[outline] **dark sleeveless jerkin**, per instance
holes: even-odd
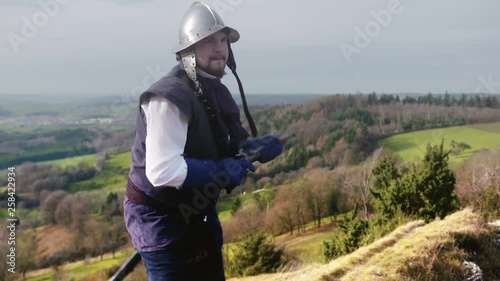
[[[190,227],[179,213],[179,205],[184,204],[195,207],[201,206],[193,203],[195,193],[191,190],[179,190],[174,187],[155,187],[150,183],[145,174],[145,153],[146,123],[143,111],[139,105],[137,116],[136,140],[131,152],[132,163],[129,175],[129,186],[124,204],[126,225],[136,249],[140,252],[148,252],[166,249],[172,245],[184,241],[189,235]],[[175,76],[171,73],[154,84],[140,96],[140,104],[147,102],[152,95],[157,95],[167,99],[178,107],[188,118],[188,127],[187,140],[184,150],[184,157],[192,158],[216,160],[236,154],[238,145],[248,137],[248,133],[242,128],[239,110],[229,91],[219,80],[198,75],[204,90],[204,94],[211,103],[216,113],[216,133],[214,133],[205,109],[193,92],[192,88],[181,78]],[[204,209],[199,209],[199,215],[193,215],[190,219],[191,224],[198,223],[203,219],[203,231],[212,238],[217,249],[222,248],[222,230],[216,210],[217,197],[211,199]],[[128,197],[136,197],[137,191],[142,192],[144,196],[140,199]],[[225,137],[228,141],[225,146],[220,142],[221,136]],[[136,189],[135,192],[129,193],[131,186]],[[179,71],[179,66],[175,66],[173,71]],[[218,136],[218,143],[214,135]]]

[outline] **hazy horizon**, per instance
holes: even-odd
[[[500,93],[500,18],[496,14],[500,9],[500,2],[491,0],[478,1],[458,0],[429,1],[394,0],[346,1],[283,1],[209,0],[205,1],[221,14],[226,24],[238,30],[242,38],[233,45],[239,73],[247,94],[301,94],[394,93]],[[35,94],[100,95],[105,93],[137,95],[167,72],[176,63],[171,51],[177,39],[180,20],[193,1],[129,0],[18,0],[0,2],[0,94]],[[222,79],[234,95],[238,93],[236,82],[231,73]]]

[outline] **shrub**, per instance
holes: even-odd
[[[371,192],[379,217],[383,220],[391,220],[399,210],[406,215],[422,218],[428,222],[437,217],[443,218],[447,215],[459,209],[458,198],[454,191],[455,187],[455,176],[453,172],[448,166],[448,159],[450,152],[443,149],[443,140],[439,146],[432,146],[428,144],[426,154],[422,162],[417,165],[412,165],[406,173],[397,171],[394,161],[389,157],[384,158],[373,170],[373,174],[375,179]]]
[[[237,246],[237,248],[234,252],[234,256],[228,266],[228,273],[234,276],[249,276],[274,272],[283,264],[284,261],[283,250],[275,250],[274,244],[270,240],[268,236],[262,232],[249,236]]]
[[[329,242],[327,241],[323,241],[323,255],[327,261],[339,256],[343,255],[348,254],[356,250],[361,245],[368,233],[369,226],[368,221],[357,218],[357,213],[358,206],[357,202],[352,213],[347,215],[344,221],[340,226],[343,233],[342,237],[338,237]]]

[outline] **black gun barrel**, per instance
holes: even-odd
[[[260,157],[260,152],[263,148],[264,150],[264,146],[261,146],[254,151],[253,154],[248,157],[247,158],[248,161],[252,162],[257,161]],[[280,142],[282,145],[286,144],[287,141],[293,137],[295,137],[295,133],[291,132],[279,137]]]
[[[288,133],[280,137],[279,138],[281,143],[284,145],[290,138],[295,137],[295,133],[293,132],[289,132],[291,133]]]
[[[140,254],[136,251],[127,260],[118,270],[108,281],[122,281],[135,267],[139,262],[141,258]]]

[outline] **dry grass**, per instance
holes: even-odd
[[[349,271],[341,280],[368,280],[372,281],[377,280],[419,280],[425,275],[430,275],[437,258],[442,250],[446,250],[454,244],[454,237],[453,233],[460,233],[471,234],[476,233],[481,228],[478,224],[480,220],[478,216],[474,214],[469,210],[465,210],[454,214],[446,218],[445,220],[435,221],[410,234],[405,238],[395,243],[393,247],[387,248],[373,256],[364,266],[358,269]],[[461,258],[454,260],[448,260],[452,263],[448,269],[451,276],[456,275],[461,266]]]
[[[228,280],[239,281],[253,281],[290,280],[294,281],[315,280],[320,280],[325,275],[329,275],[333,274],[340,275],[363,262],[372,255],[391,245],[415,229],[423,225],[423,221],[415,221],[400,227],[384,238],[378,240],[368,246],[362,247],[353,253],[336,259],[327,264],[316,263],[304,265],[297,265],[284,269],[288,272],[282,272],[274,274],[268,274],[244,278],[234,278]]]
[[[55,252],[65,248],[69,248],[71,241],[71,232],[69,229],[62,227],[58,225],[50,225],[45,227],[41,230],[37,232],[36,237],[37,241],[38,255],[40,259]]]
[[[469,209],[465,209],[449,216],[442,220],[438,220],[426,225],[421,221],[415,221],[398,228],[390,234],[368,246],[359,249],[353,253],[336,259],[327,264],[318,263],[294,266],[285,272],[242,278],[228,279],[234,281],[271,281],[286,280],[295,281],[318,280],[348,280],[365,281],[388,280],[463,280],[463,273],[462,262],[468,253],[461,248],[475,245],[485,251],[483,258],[493,260],[500,260],[500,252],[488,249],[493,231],[480,217]],[[487,261],[478,261],[483,263],[486,268],[488,267]]]

